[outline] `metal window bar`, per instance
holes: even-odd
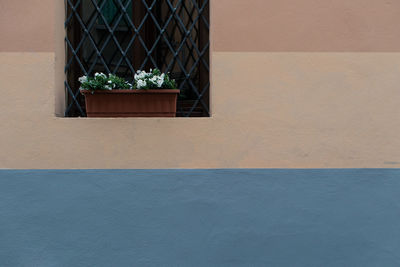
[[[93,76],[95,72],[103,72],[117,74],[132,82],[134,74],[139,69],[159,68],[162,72],[169,72],[177,81],[181,94],[178,100],[177,116],[186,117],[200,117],[209,116],[209,91],[210,87],[209,76],[209,0],[65,0],[66,8],[66,19],[65,23],[66,35],[65,41],[67,57],[65,69],[66,78],[65,85],[67,100],[67,107],[64,115],[68,117],[86,116],[85,111],[84,99],[79,92],[78,76],[87,75]]]

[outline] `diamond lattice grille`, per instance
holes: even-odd
[[[123,77],[132,82],[134,73],[138,70],[147,70],[151,68],[159,68],[164,72],[168,72],[178,83],[181,94],[178,101],[177,116],[193,117],[200,116],[209,116],[209,90],[210,86],[209,77],[209,0],[66,0],[66,8],[67,12],[65,26],[67,34],[65,39],[66,45],[67,59],[65,69],[66,77],[65,86],[68,100],[65,116],[85,116],[84,98],[79,94],[77,78],[83,75],[92,75],[96,72],[112,73]]]

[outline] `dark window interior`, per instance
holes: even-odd
[[[67,107],[65,115],[69,117],[85,116],[84,98],[79,94],[79,84],[76,80],[83,75],[92,75],[96,72],[113,73],[132,81],[134,73],[138,70],[148,70],[152,68],[158,68],[164,72],[168,72],[177,82],[181,91],[178,102],[177,117],[206,117],[210,115],[209,108],[209,91],[210,87],[209,74],[209,0],[66,0],[66,45],[67,59],[65,68],[66,76],[65,86],[67,95]]]

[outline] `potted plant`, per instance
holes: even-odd
[[[115,75],[110,74],[96,73],[94,77],[84,76],[78,79],[81,84],[80,91],[85,97],[86,105],[86,112],[88,117],[176,117],[176,107],[177,97],[180,91],[177,88],[175,80],[170,79],[168,74],[161,73],[161,70],[156,69],[149,72],[139,71],[134,75],[134,83],[130,84],[124,79]]]

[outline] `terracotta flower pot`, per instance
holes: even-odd
[[[93,91],[85,90],[81,90],[81,93],[85,96],[87,117],[175,117],[176,115],[177,97],[180,91],[177,89],[157,89],[155,90],[99,90]]]

